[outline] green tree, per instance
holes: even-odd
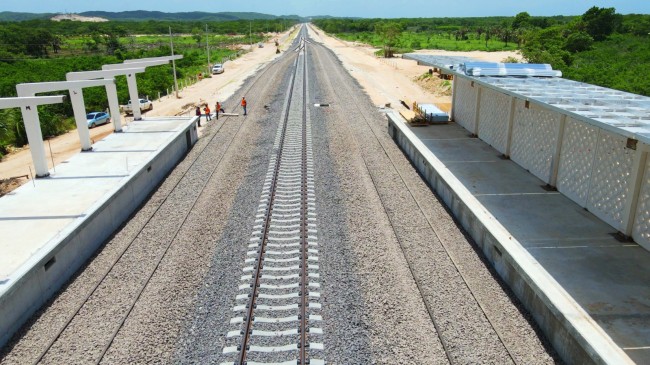
[[[597,41],[603,41],[619,27],[621,23],[621,17],[615,12],[615,8],[599,8],[595,6],[586,11],[586,13],[582,15],[582,20],[585,24],[587,33]]]
[[[397,40],[401,34],[402,30],[401,25],[395,22],[380,22],[375,25],[375,33],[381,38],[383,45],[384,53],[384,57],[388,58],[393,56],[393,48],[396,44]]]
[[[120,39],[117,33],[110,33],[103,36],[103,41],[106,47],[106,53],[109,55],[113,55],[117,51],[122,49],[123,47],[120,43],[119,39]]]
[[[574,33],[570,33],[566,38],[566,42],[564,48],[566,50],[573,53],[585,51],[590,49],[594,41],[592,37],[588,34],[584,32],[576,32]]]
[[[531,26],[530,22],[531,18],[530,14],[526,12],[519,12],[515,17],[512,24],[512,29],[514,29],[527,28]]]
[[[197,46],[200,47],[201,47],[201,43],[204,37],[203,36],[203,32],[200,28],[196,27],[192,29],[192,38],[197,42]]]

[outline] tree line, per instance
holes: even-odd
[[[383,49],[378,54],[390,57],[394,53],[410,52],[417,49],[474,50],[492,51],[499,50],[518,50],[527,61],[533,63],[547,63],[562,71],[566,78],[644,95],[650,96],[650,81],[647,77],[647,66],[650,62],[650,14],[617,14],[615,8],[601,8],[593,6],[580,16],[535,17],[524,11],[512,17],[387,19],[319,19],[312,22],[325,31],[345,39],[364,42]]]

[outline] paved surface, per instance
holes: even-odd
[[[638,363],[650,363],[650,262],[650,253],[633,242],[619,242],[614,237],[616,230],[559,193],[542,189],[544,183],[513,162],[500,157],[500,153],[479,139],[470,137],[469,132],[455,124],[424,127],[409,128],[472,194],[582,307],[631,358]]]
[[[187,125],[189,118],[152,118],[130,124],[123,133],[113,134],[94,144],[91,152],[80,153],[58,165],[48,178],[37,179],[32,183],[26,184],[0,199],[0,290],[0,294],[4,291],[3,286],[10,284],[12,275],[33,257],[45,255],[41,250],[50,242],[64,237],[72,226],[82,221],[89,209],[106,198],[108,194],[122,185],[126,179],[162,148],[166,146],[171,138]]]

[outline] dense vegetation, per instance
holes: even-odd
[[[299,17],[295,15],[289,16],[280,16],[251,12],[201,12],[197,11],[191,12],[186,12],[168,13],[157,11],[136,10],[136,11],[111,12],[99,11],[89,11],[76,14],[88,17],[99,17],[111,20],[133,20],[137,21],[152,20],[166,20],[205,21],[220,21],[273,19],[284,18],[298,19]],[[47,13],[26,13],[4,11],[0,13],[0,21],[22,21],[36,19],[48,19],[59,14]]]
[[[173,31],[174,50],[176,54],[183,54],[184,58],[176,62],[177,78],[181,80],[207,71],[206,38],[209,43],[211,61],[216,62],[238,54],[237,44],[258,42],[269,36],[265,32],[285,29],[294,24],[296,20],[275,19],[270,20],[219,22],[208,22],[206,31],[206,23],[192,22],[165,22],[159,21],[87,23],[66,21],[32,20],[21,22],[0,22],[0,97],[16,96],[15,84],[21,83],[64,80],[67,72],[76,71],[99,70],[102,65],[121,62],[126,59],[171,55],[169,31],[170,27]],[[8,146],[23,146],[27,141],[19,109],[0,110],[0,157],[7,152]],[[58,135],[74,127],[69,99],[64,104],[38,107],[44,136]],[[158,93],[165,95],[173,86],[173,74],[171,65],[149,67],[145,74],[138,74],[138,88],[141,96],[157,97]],[[105,110],[108,106],[104,88],[85,88],[84,95],[87,110]],[[125,77],[116,77],[119,102],[125,104],[129,98]]]
[[[405,19],[318,19],[313,22],[325,31],[344,39],[363,42],[382,48],[377,54],[390,56],[394,53],[402,53],[420,49],[437,49],[465,51],[472,50],[492,51],[518,49],[527,61],[534,63],[549,63],[556,69],[561,70],[566,78],[650,96],[650,83],[647,68],[650,63],[650,15],[631,14],[627,15],[617,14],[614,8],[604,8],[592,7],[581,16],[534,17],[525,12],[512,17]]]

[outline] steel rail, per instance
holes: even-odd
[[[309,363],[307,349],[309,345],[308,340],[308,315],[307,308],[309,304],[308,269],[308,197],[307,144],[307,60],[306,48],[303,41],[303,97],[302,120],[302,162],[301,169],[302,173],[301,190],[301,243],[302,259],[301,282],[301,293],[302,291],[300,310],[301,314],[300,318],[301,324],[299,330],[300,335],[299,352],[299,364],[304,365]]]
[[[244,318],[244,326],[241,343],[238,347],[239,355],[239,360],[238,364],[242,365],[246,363],[249,347],[250,338],[252,334],[252,330],[254,323],[254,314],[258,293],[258,289],[260,286],[261,272],[264,265],[264,256],[268,239],[273,211],[273,206],[277,189],[278,176],[279,174],[289,117],[289,111],[292,103],[293,93],[299,62],[295,62],[297,68],[293,71],[287,105],[285,111],[285,116],[282,122],[282,130],[271,181],[271,185],[268,204],[266,209],[262,233],[262,238],[258,250],[258,254],[254,268],[252,289],[252,293],[249,294],[249,300],[246,309],[248,314]]]

